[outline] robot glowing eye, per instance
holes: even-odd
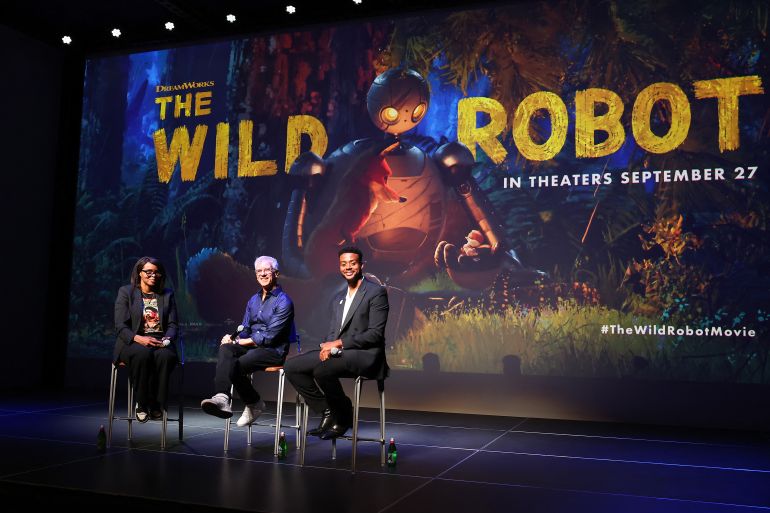
[[[380,113],[380,116],[383,121],[388,124],[393,124],[398,120],[399,116],[398,110],[393,107],[389,106],[382,109]]]
[[[425,113],[426,111],[426,104],[424,103],[420,103],[414,110],[411,117],[413,122],[415,122],[421,119]]]

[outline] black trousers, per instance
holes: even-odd
[[[178,361],[176,351],[173,345],[161,348],[149,348],[135,342],[129,345],[124,346],[119,355],[119,360],[125,363],[131,377],[136,402],[142,407],[147,408],[157,405],[164,409],[167,405],[169,378]]]
[[[338,415],[348,415],[352,406],[351,401],[345,394],[339,378],[343,377],[352,378],[357,377],[360,372],[351,361],[350,354],[353,350],[345,351],[341,356],[329,358],[322,362],[319,357],[320,351],[315,350],[294,357],[287,361],[284,367],[287,377],[296,390],[302,395],[309,406],[317,413],[321,413],[328,408]]]
[[[218,352],[215,379],[215,393],[223,393],[230,396],[231,385],[246,404],[252,404],[260,401],[260,396],[248,378],[248,374],[258,370],[263,370],[268,367],[283,365],[285,358],[281,356],[273,349],[260,347],[247,347],[236,344],[220,344]]]

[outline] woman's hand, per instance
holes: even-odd
[[[163,347],[162,341],[154,337],[148,336],[138,335],[134,335],[134,342],[135,342],[146,347]]]

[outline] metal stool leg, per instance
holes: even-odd
[[[301,408],[302,412],[300,426],[301,424],[301,433],[300,440],[301,438],[300,455],[300,465],[304,467],[306,444],[307,446],[307,427],[309,411],[309,407],[306,402],[303,402]]]
[[[166,407],[164,407],[162,413],[161,441],[161,450],[165,450],[166,446],[167,425],[168,421],[168,413]]]
[[[247,445],[250,446],[252,445],[252,424],[247,425]],[[249,382],[252,383],[252,387],[253,385],[253,381],[254,375],[253,373],[248,375]],[[246,408],[246,404],[244,402],[244,409]],[[232,392],[231,395],[232,397]]]
[[[231,421],[230,417],[229,419],[225,419],[225,425],[224,448],[224,452],[227,452],[229,447],[229,440]],[[230,395],[231,399],[230,400],[232,406],[233,386],[231,385]]]
[[[226,419],[225,422],[225,426],[224,447],[224,451],[227,452],[229,447],[230,422],[230,419]]]
[[[302,404],[301,399],[298,393],[295,398],[295,418],[296,442],[297,448],[301,448],[301,418]]]
[[[279,451],[279,440],[282,422],[283,401],[285,381],[285,371],[281,368],[278,372],[279,374],[278,385],[276,423],[275,427],[274,446],[274,455],[278,457]]]
[[[115,401],[116,386],[117,372],[117,367],[113,362],[111,371],[108,413],[108,426],[106,447],[111,447],[111,440],[113,425]]]
[[[128,383],[128,405],[127,403],[128,440],[131,441],[132,439],[132,425],[133,419],[135,415],[135,407],[133,397],[133,385],[129,374]]]
[[[381,454],[381,466],[385,466],[386,461],[385,432],[385,405],[384,382],[381,380],[377,380],[380,403],[380,432]]]
[[[180,366],[178,363],[179,383],[178,382],[179,390],[179,395],[178,418],[178,437],[181,442],[183,440],[184,412],[184,403],[185,399],[184,392],[184,366],[183,362]]]
[[[183,437],[184,398],[183,387],[184,380],[183,378],[184,370],[184,363],[178,364],[174,367],[179,367],[178,376],[179,374],[179,395],[178,416],[177,420],[178,424],[178,436],[180,441],[182,441]],[[162,407],[162,422],[161,445],[162,451],[166,448],[168,424],[169,419],[168,414],[168,404],[164,404]]]
[[[357,444],[358,440],[358,430],[359,410],[362,382],[362,378],[358,377],[355,381],[354,393],[353,416],[352,452],[352,473],[354,474],[356,470]]]

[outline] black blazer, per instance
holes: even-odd
[[[383,379],[389,374],[385,354],[385,331],[389,308],[388,297],[386,288],[364,278],[356,294],[343,323],[342,317],[347,287],[333,297],[331,308],[331,323],[326,341],[341,339],[343,344],[343,353],[348,369],[352,373],[375,379]]]
[[[143,318],[143,303],[140,289],[127,284],[119,289],[115,303],[114,318],[117,338],[112,361],[118,363],[121,350],[127,345],[134,343],[133,338],[137,333]],[[178,328],[178,321],[176,305],[173,290],[166,288],[158,297],[158,311],[164,335],[170,338],[172,343],[170,347],[176,350],[176,344]]]

